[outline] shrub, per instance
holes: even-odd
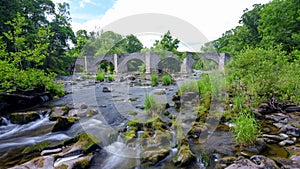
[[[243,145],[247,145],[255,143],[255,142],[260,134],[261,134],[260,130],[260,126],[258,122],[256,120],[253,114],[245,112],[246,113],[240,113],[238,117],[236,117],[233,121],[235,125],[232,128],[232,129],[234,133],[236,142],[240,145],[243,146]]]
[[[286,52],[282,51],[280,47],[274,49],[270,49],[254,48],[246,49],[236,56],[227,66],[227,79],[230,84],[230,88],[234,93],[232,94],[237,94],[241,92],[247,93],[247,94],[252,96],[252,100],[256,106],[262,102],[265,102],[273,98],[279,101],[283,101],[287,100],[291,101],[295,103],[299,103],[300,99],[299,97],[300,93],[299,86],[300,81],[299,76],[300,71],[299,60],[295,60],[292,55],[287,54]]]
[[[151,77],[151,85],[153,86],[157,86],[158,84],[158,74],[152,74]]]
[[[162,84],[165,85],[170,85],[172,81],[170,75],[166,74],[164,76],[163,74],[162,80]]]
[[[198,91],[200,92],[200,96],[203,97],[205,96],[207,92],[211,92],[212,90],[211,82],[210,81],[210,76],[209,78],[208,74],[204,74],[202,78],[203,79],[201,79],[197,81]]]
[[[108,75],[108,81],[110,81],[110,82],[114,80],[114,75],[112,74],[113,75]]]
[[[105,73],[103,72],[99,72],[96,76],[96,80],[99,81],[104,81],[105,77]]]

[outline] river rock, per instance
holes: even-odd
[[[197,122],[194,122],[192,127],[188,132],[187,134],[189,138],[199,138],[201,134],[202,132],[202,134],[208,130],[208,128],[205,124]]]
[[[216,164],[215,168],[218,169],[223,169],[227,167],[231,164],[236,160],[236,157],[228,156],[230,157],[224,157],[219,160],[218,161]]]
[[[296,168],[300,168],[300,155],[299,154],[297,155],[293,155],[289,158],[293,161],[293,166]]]
[[[199,102],[199,93],[195,92],[184,92],[181,96],[181,101],[185,103],[195,103]]]
[[[52,132],[61,131],[66,130],[74,124],[77,119],[78,121],[78,118],[74,117],[58,117],[52,129]]]
[[[269,115],[265,115],[265,119],[269,119],[275,121],[275,122],[279,122],[285,119],[286,117],[287,119],[287,116],[281,113],[277,113],[275,114]]]
[[[141,156],[143,161],[146,162],[150,162],[151,165],[152,163],[152,165],[157,163],[169,155],[170,151],[170,150],[163,148],[154,148],[152,149],[148,149],[142,152]]]
[[[30,122],[34,121],[40,118],[40,116],[37,112],[33,111],[29,112],[22,112],[14,113],[10,114],[10,119],[11,123],[18,124],[26,124]]]
[[[93,155],[87,155],[89,156],[85,156],[69,160],[59,163],[58,161],[58,163],[54,163],[55,169],[65,168],[68,169],[81,169],[88,168],[90,165],[91,161],[93,157]]]
[[[181,145],[180,143],[179,149],[177,153],[173,159],[174,164],[177,165],[181,166],[185,166],[189,164],[194,160],[196,156],[195,155],[191,150],[187,140],[185,138],[183,141],[182,139]]]
[[[102,88],[102,92],[111,92],[111,89],[109,87],[105,86]]]
[[[293,165],[293,161],[291,159],[283,158],[273,158],[273,159],[279,167],[280,165],[282,169],[283,168],[287,168],[286,169],[290,168],[294,168],[292,167]]]
[[[293,145],[295,144],[294,141],[290,140],[286,140],[279,142],[279,144],[280,146]]]
[[[283,126],[280,131],[281,132],[286,134],[291,135],[295,137],[299,137],[300,135],[300,129],[296,127],[292,126],[294,125],[288,124],[284,126]]]
[[[288,107],[284,110],[287,112],[300,112],[300,106],[291,106],[289,107]]]
[[[249,159],[255,163],[255,164],[261,168],[263,168],[268,169],[266,168],[273,169],[279,169],[279,168],[274,161],[262,155],[255,155],[253,156]]]
[[[41,153],[41,156],[45,156],[46,155],[58,153],[62,151],[62,148],[55,148],[57,149],[53,149],[49,150],[51,149],[47,150],[43,150]]]
[[[250,157],[250,156],[259,154],[266,148],[266,144],[262,139],[258,139],[254,144],[255,145],[246,146],[242,148],[242,152],[241,153],[245,156]]]
[[[39,157],[29,161],[21,165],[10,168],[11,169],[54,169],[53,165],[54,163],[55,158],[52,156],[41,156],[43,157]]]
[[[279,168],[275,163],[273,160],[269,159],[266,157],[258,155],[254,156],[253,156],[250,158],[251,160],[244,158],[240,158],[237,160],[232,164],[225,169],[266,169],[264,168],[273,169],[279,169]]]
[[[70,109],[70,108],[66,106],[67,107],[54,107],[52,113],[51,111],[51,115],[49,116],[53,117],[57,117],[66,115]]]
[[[276,135],[264,134],[261,136],[265,138],[271,139],[278,142],[278,141],[282,141],[286,139],[285,137],[280,136]]]
[[[82,133],[75,136],[75,137],[64,142],[64,145],[68,147],[62,152],[58,154],[56,154],[60,157],[67,157],[79,154],[87,154],[98,148],[100,148],[100,144],[102,144],[102,141],[96,137],[92,135],[86,133]]]

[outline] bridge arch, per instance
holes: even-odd
[[[128,67],[127,67],[129,62],[134,60],[138,60],[145,64],[146,64],[145,53],[131,53],[133,54],[128,54],[124,56],[122,60],[118,65],[118,72],[123,73],[127,72],[128,71]]]
[[[166,57],[162,59],[158,62],[157,67],[158,72],[164,72],[173,73],[177,73],[181,71],[181,64],[182,64],[177,58],[173,57]]]

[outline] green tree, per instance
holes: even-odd
[[[296,49],[300,50],[300,0],[274,0],[273,1],[265,5],[261,14],[261,25],[259,26],[259,30],[262,34],[262,44],[267,45],[267,47],[271,46],[275,46],[279,44],[283,45],[283,49],[289,52]]]
[[[52,73],[48,74],[38,68],[44,64],[43,60],[48,54],[47,49],[50,44],[48,38],[51,34],[49,27],[41,27],[32,43],[31,42],[30,46],[27,44],[28,40],[22,28],[26,27],[27,25],[26,19],[18,13],[15,18],[11,21],[6,22],[5,24],[11,26],[12,30],[3,33],[6,38],[12,43],[12,47],[15,51],[7,52],[7,45],[1,45],[0,54],[1,54],[0,63],[0,92],[17,92],[25,90],[32,90],[36,88],[40,88],[53,92],[58,95],[62,95],[64,92],[62,86],[58,86],[54,81],[55,74]],[[0,40],[2,40],[1,36]]]
[[[173,36],[172,38],[171,34],[169,30],[167,33],[163,35],[161,40],[156,40],[154,44],[154,48],[157,48],[163,50],[172,52],[178,48],[179,47],[179,43],[180,41],[176,38],[177,39],[173,39]]]

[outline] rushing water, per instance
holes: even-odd
[[[68,78],[64,81],[68,84],[65,88],[73,93],[62,98],[50,102],[44,105],[46,109],[55,106],[61,106],[73,103],[76,104],[84,103],[90,108],[99,109],[99,113],[89,118],[83,118],[66,131],[56,132],[50,132],[54,122],[48,120],[49,114],[43,115],[36,121],[23,125],[11,124],[5,117],[3,120],[6,125],[0,126],[0,153],[10,150],[31,145],[45,141],[57,142],[65,139],[70,138],[83,131],[87,132],[101,139],[103,143],[103,148],[101,152],[98,152],[92,163],[92,168],[114,169],[115,168],[125,169],[130,168],[141,168],[142,164],[140,155],[143,149],[139,142],[141,131],[140,131],[137,139],[134,144],[129,145],[118,135],[118,130],[125,125],[127,121],[138,118],[144,121],[147,119],[146,112],[139,108],[144,105],[145,96],[150,93],[153,93],[159,102],[163,104],[168,102],[172,107],[174,104],[171,99],[178,89],[178,85],[164,86],[159,86],[155,87],[147,86],[132,85],[127,81],[120,83],[95,83],[91,80],[79,81],[75,84],[70,85],[72,80]],[[185,134],[191,128],[192,124],[196,117],[193,112],[195,107],[190,104],[184,104],[179,113],[173,108],[170,109],[171,113],[176,113],[182,122]],[[171,161],[178,150],[175,148],[176,140],[175,131],[171,131],[172,135],[170,154],[166,158],[150,168],[175,168]],[[200,158],[190,167],[197,168],[204,168],[203,164]],[[62,162],[77,158],[81,155],[77,155],[71,157],[59,159],[55,164],[56,165]],[[105,93],[101,91],[104,86],[108,87],[113,91],[110,93]],[[178,84],[186,81],[186,77],[177,79]],[[136,111],[138,115],[131,115],[131,111]],[[2,159],[9,155],[9,153],[1,156]],[[78,76],[74,76],[73,81],[77,81]],[[136,101],[130,101],[130,97],[136,99]],[[164,94],[156,94],[162,91],[164,91]],[[43,107],[38,108],[43,110]]]

